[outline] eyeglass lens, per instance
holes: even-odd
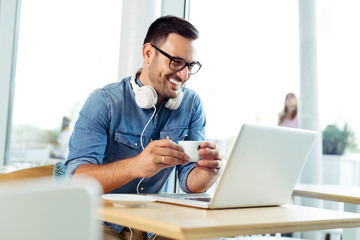
[[[175,71],[180,71],[186,67],[187,65],[189,73],[190,74],[194,74],[198,72],[201,66],[196,62],[197,63],[192,63],[188,64],[184,61],[180,59],[175,59],[177,58],[170,60],[170,66],[169,64],[170,69],[174,70]]]

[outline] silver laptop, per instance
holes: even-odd
[[[225,166],[223,172],[218,181],[214,194],[170,194],[166,193],[158,194],[148,194],[158,201],[210,209],[267,206],[274,206],[287,203],[304,166],[316,137],[317,133],[314,131],[282,127],[271,127],[248,124],[244,124],[241,128]]]

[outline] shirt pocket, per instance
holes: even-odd
[[[188,129],[186,128],[174,128],[172,129],[163,129],[160,133],[160,139],[169,139],[176,143],[178,143],[178,141],[181,141],[185,139],[188,135]]]
[[[141,148],[140,135],[137,135],[132,133],[120,132],[116,131],[115,134],[115,142],[123,144],[133,149],[137,149]]]

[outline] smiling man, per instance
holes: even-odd
[[[179,185],[184,192],[191,193],[204,192],[212,185],[220,174],[221,160],[216,144],[209,142],[203,142],[199,151],[201,158],[197,163],[189,163],[189,156],[185,154],[177,144],[181,140],[205,141],[205,116],[199,96],[193,91],[183,87],[192,75],[197,73],[202,65],[194,59],[194,42],[198,37],[198,32],[194,26],[183,19],[171,16],[167,16],[157,19],[149,28],[142,49],[144,66],[132,76],[125,78],[119,82],[110,84],[93,92],[89,97],[81,110],[72,135],[69,146],[70,154],[65,164],[67,177],[80,174],[85,174],[93,177],[99,181],[105,193],[158,193],[163,187],[174,167],[179,175]],[[151,235],[142,232],[105,222],[104,229],[104,239],[129,239],[131,234],[133,239],[146,239]],[[159,235],[156,239],[162,239]]]

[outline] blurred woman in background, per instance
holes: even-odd
[[[293,93],[288,93],[286,96],[283,110],[279,113],[278,126],[280,126],[296,128],[298,127],[297,110],[297,98],[295,94]]]

